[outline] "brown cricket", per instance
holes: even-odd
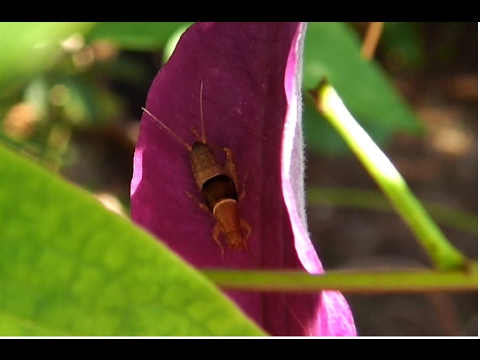
[[[143,110],[161,125],[189,151],[190,162],[193,176],[205,203],[199,201],[186,190],[186,195],[196,202],[202,210],[211,212],[217,221],[213,230],[213,239],[220,248],[222,259],[224,258],[224,249],[220,240],[220,235],[223,234],[226,244],[233,250],[241,250],[246,248],[246,243],[251,231],[250,225],[239,217],[239,202],[245,197],[245,181],[248,174],[245,172],[241,195],[237,194],[238,182],[232,150],[224,147],[226,158],[224,166],[220,164],[212,149],[212,145],[207,142],[204,129],[203,112],[203,81],[201,81],[200,90],[200,105],[201,137],[192,126],[192,131],[197,139],[191,146],[176,134],[156,117],[143,107]]]

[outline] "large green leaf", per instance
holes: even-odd
[[[0,94],[7,95],[14,85],[20,85],[22,81],[32,76],[53,66],[62,52],[61,41],[66,39],[75,33],[85,33],[95,24],[91,23],[81,23],[69,22],[65,23],[33,22],[12,22],[8,23],[0,23],[0,48],[2,52],[0,59]]]
[[[106,210],[90,195],[5,148],[0,148],[0,335],[259,335],[263,333],[250,321],[207,280],[184,263],[160,243],[125,219]]]
[[[101,22],[93,29],[89,35],[89,40],[105,39],[111,41],[120,47],[125,49],[146,51],[151,50],[157,50],[161,48],[178,28],[191,23],[179,22]]]
[[[363,125],[376,141],[381,143],[387,140],[394,131],[402,131],[412,133],[419,133],[422,128],[414,113],[405,102],[397,93],[390,81],[380,67],[373,61],[363,60],[360,56],[361,43],[359,39],[345,23],[319,23],[313,22],[308,24],[305,41],[304,64],[304,89],[315,89],[325,76],[335,88],[351,112]],[[346,147],[338,144],[338,137],[332,138],[332,130],[324,131],[328,126],[322,117],[315,113],[311,102],[306,101],[305,124],[308,142],[315,149],[332,153],[344,151]]]

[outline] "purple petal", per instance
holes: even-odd
[[[303,266],[309,273],[316,274],[324,273],[323,268],[307,232],[306,220],[304,186],[304,177],[303,138],[301,124],[301,64],[300,57],[305,27],[299,27],[288,57],[285,75],[285,90],[287,97],[287,112],[284,127],[282,153],[282,184],[283,194],[292,226],[297,254]],[[321,295],[321,309],[316,321],[310,329],[311,333],[318,335],[341,336],[356,336],[356,330],[350,309],[343,295],[336,291],[324,291]]]
[[[200,85],[203,80],[203,115],[207,140],[214,148],[220,161],[226,161],[221,147],[231,148],[235,156],[240,189],[245,172],[249,174],[245,184],[246,196],[240,203],[240,216],[253,228],[244,251],[231,250],[225,245],[225,260],[220,257],[220,249],[212,237],[215,220],[212,214],[201,210],[184,192],[188,191],[200,200],[201,196],[193,178],[187,149],[148,114],[144,113],[134,159],[134,172],[131,191],[132,219],[158,237],[190,263],[198,268],[273,269],[304,269],[313,273],[323,272],[321,265],[306,232],[304,211],[302,143],[298,109],[299,93],[295,76],[305,26],[298,23],[196,23],[185,32],[170,59],[156,77],[149,92],[146,108],[187,143],[192,144],[196,139],[190,129],[193,125],[200,133]],[[291,295],[238,292],[227,292],[230,297],[253,319],[269,333],[275,335],[355,335],[355,330],[348,306],[342,296],[336,292]]]

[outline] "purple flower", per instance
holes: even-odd
[[[186,195],[186,191],[203,200],[193,178],[187,149],[148,114],[144,112],[134,159],[134,172],[131,191],[132,219],[158,237],[196,268],[269,269],[304,269],[311,273],[322,273],[323,269],[307,233],[303,189],[303,146],[300,111],[300,58],[306,24],[298,23],[196,23],[185,32],[167,64],[160,70],[149,91],[146,108],[181,138],[191,145],[196,139],[191,126],[201,133],[200,88],[203,81],[202,106],[206,137],[222,164],[226,160],[222,148],[227,147],[233,151],[241,193],[244,176],[248,172],[245,184],[246,196],[240,203],[240,215],[252,228],[245,250],[230,249],[221,237],[225,250],[225,258],[211,236],[216,222],[212,214],[202,210]],[[283,294],[228,291],[228,295],[253,319],[271,335],[356,335],[355,328],[349,307],[340,292],[327,291],[317,294]]]

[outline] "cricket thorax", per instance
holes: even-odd
[[[194,177],[198,188],[201,190],[207,180],[211,179],[218,175],[224,174],[223,168],[218,161],[210,146],[199,141],[197,141],[192,145],[192,150],[190,154],[190,161]]]

